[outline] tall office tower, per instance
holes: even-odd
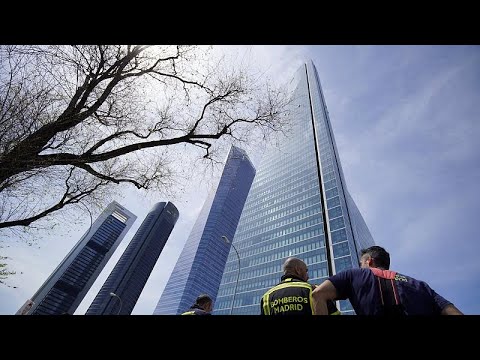
[[[158,202],[151,210],[134,236],[87,311],[85,315],[129,315],[132,311],[174,227],[179,217],[179,212],[172,202]]]
[[[329,116],[316,69],[312,62],[301,66],[290,83],[292,94],[290,114],[295,130],[282,145],[267,152],[260,165],[251,190],[245,204],[233,242],[241,260],[239,268],[236,252],[230,251],[214,308],[214,314],[260,314],[260,298],[270,288],[281,281],[283,263],[288,256],[295,256],[305,261],[309,269],[310,283],[319,284],[328,276],[347,268],[358,267],[358,253],[361,248],[375,244],[363,219],[347,189],[332,131]],[[354,313],[348,301],[340,301],[340,310],[346,314]]]
[[[117,247],[136,219],[135,215],[113,200],[91,225],[87,231],[40,288],[22,307],[16,314],[47,315],[73,314]]]
[[[255,169],[244,150],[232,146],[217,186],[210,192],[196,221],[156,307],[153,315],[173,315],[182,313],[194,303],[198,295],[205,293],[215,300],[227,257],[231,244],[224,242],[223,235],[231,241],[235,233],[241,213],[255,174]]]

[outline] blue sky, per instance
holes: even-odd
[[[476,188],[480,181],[480,120],[478,107],[480,103],[480,46],[261,46],[249,47],[225,47],[226,51],[245,51],[254,62],[268,69],[268,75],[276,77],[290,77],[304,60],[313,59],[319,73],[348,189],[358,206],[377,244],[390,251],[392,269],[428,282],[438,293],[451,301],[466,314],[480,314],[480,243],[477,238],[476,223],[480,210],[480,191]],[[40,238],[36,247],[12,241],[9,248],[1,249],[11,257],[10,267],[18,272],[8,282],[17,288],[0,286],[0,314],[13,314],[38,288],[90,225],[88,221]],[[174,201],[180,212],[180,217],[134,309],[133,314],[148,314],[152,313],[213,182],[200,179],[193,179],[190,187]],[[137,221],[118,248],[75,313],[83,315],[153,203],[169,199],[157,199],[130,189],[115,199],[138,216]],[[258,164],[258,155],[252,154],[253,162]]]

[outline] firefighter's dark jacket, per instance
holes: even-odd
[[[281,277],[281,282],[266,292],[263,296],[260,303],[262,315],[313,315],[313,309],[312,292],[314,286],[293,275],[285,275]],[[329,301],[328,305],[329,315],[338,315],[340,314],[333,302]]]
[[[181,314],[182,315],[211,315],[211,313],[209,313],[202,309],[198,304],[194,304],[189,310]]]

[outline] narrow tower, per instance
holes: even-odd
[[[195,301],[198,295],[206,293],[215,301],[216,296],[231,243],[227,243],[225,239],[233,239],[244,204],[255,174],[255,169],[244,150],[236,147],[232,147],[227,158],[222,175],[216,187],[210,192],[198,217],[155,309],[154,315],[172,315],[179,314],[187,310]]]
[[[109,204],[69,253],[35,294],[22,307],[16,314],[23,315],[50,315],[73,314],[117,247],[137,217],[115,201]]]
[[[179,213],[173,203],[158,202],[148,214],[117,263],[87,311],[85,315],[129,315],[132,311],[178,219]]]

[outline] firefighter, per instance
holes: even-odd
[[[463,313],[450,302],[435,292],[427,283],[399,273],[389,270],[390,262],[390,255],[385,249],[379,246],[374,246],[361,250],[360,268],[349,269],[342,271],[326,280],[314,290],[313,295],[315,314],[321,315],[326,314],[325,302],[331,299],[349,299],[357,315],[384,315],[388,316],[409,315],[463,315]]]
[[[263,296],[260,303],[262,315],[313,315],[312,290],[316,287],[307,282],[308,278],[308,269],[306,264],[300,259],[293,257],[288,257],[283,265],[284,274],[281,278],[281,282],[266,292]],[[328,305],[330,315],[338,315],[340,314],[332,300]]]
[[[204,294],[197,296],[197,298],[195,304],[193,304],[189,310],[181,314],[182,315],[211,315],[211,311],[213,310],[213,301],[208,295]]]

